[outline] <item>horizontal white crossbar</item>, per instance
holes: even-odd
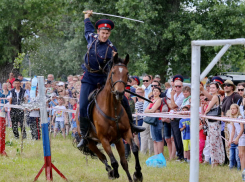
[[[240,38],[238,39],[234,39],[218,40],[196,40],[191,42],[192,46],[220,46],[228,44],[232,45],[236,45],[243,44],[245,45],[245,40],[244,38]]]

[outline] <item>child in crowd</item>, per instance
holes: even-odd
[[[179,127],[181,132],[182,132],[183,139],[184,155],[184,159],[186,162],[190,162],[190,149],[189,151],[190,145],[190,118],[185,118],[187,119],[181,119],[179,123]],[[184,106],[182,109],[182,111],[189,111],[189,107],[188,106]]]
[[[68,114],[66,113],[65,112],[60,110],[55,110],[58,109],[66,109],[66,107],[64,105],[65,101],[63,97],[59,97],[58,100],[58,106],[55,106],[54,111],[55,109],[53,118],[52,121],[53,125],[54,123],[54,117],[55,119],[55,125],[54,132],[54,136],[55,138],[57,131],[58,133],[58,128],[59,124],[62,132],[62,134],[64,138],[66,137],[65,132],[65,123],[68,123],[66,115]]]
[[[52,119],[54,114],[54,109],[53,108],[58,105],[58,102],[57,97],[55,93],[52,93],[50,96],[51,101],[49,103],[49,107],[51,110],[50,109],[48,113],[49,117],[49,121],[50,123]],[[52,125],[51,126],[51,130],[53,130]]]
[[[233,143],[231,143],[229,142],[230,149],[229,162],[229,168],[231,169],[236,166],[239,171],[241,167],[240,160],[238,154],[239,154],[238,147],[238,145]],[[228,123],[227,126],[229,133],[230,137],[229,135],[230,141],[232,141],[237,137],[237,133],[235,131],[233,139],[231,139],[232,127],[231,123]],[[226,114],[227,117],[231,117],[231,110],[228,110]]]
[[[32,138],[34,140],[39,140],[40,138],[40,119],[39,121],[40,117],[40,113],[39,111],[40,109],[38,108],[36,109],[31,110],[29,115],[30,119],[30,126]],[[33,102],[35,102],[34,100]]]
[[[72,116],[70,120],[71,122],[70,121],[71,125],[71,128],[73,132],[72,137],[73,136],[74,138],[75,134],[74,132],[77,131],[77,127],[75,117],[75,113],[72,113]],[[71,99],[70,102],[71,105],[73,110],[76,111],[77,107],[77,99]]]
[[[205,125],[206,126],[205,122],[201,117],[199,120],[199,163],[202,163],[203,161],[202,157],[204,146],[205,148],[206,135],[207,133],[204,129]]]
[[[229,144],[231,147],[235,145],[230,145],[233,144],[238,145],[241,169],[244,169],[245,167],[245,136],[243,132],[244,132],[244,127],[243,123],[235,123],[231,122],[232,129],[230,137]],[[242,119],[242,115],[241,117],[239,106],[236,104],[232,104],[230,107],[230,117],[233,118],[237,118]],[[231,151],[230,153],[232,153]],[[240,167],[239,165],[238,167]]]

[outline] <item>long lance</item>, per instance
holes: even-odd
[[[144,97],[130,91],[131,90],[125,89],[125,92],[127,92],[142,99],[151,103],[152,103],[152,101]]]
[[[102,15],[114,17],[125,19],[138,22],[143,23],[145,22],[138,20],[125,17],[121,16],[120,16],[109,14],[102,13],[92,12],[92,14]],[[82,12],[85,14],[87,14],[87,12],[85,11]]]

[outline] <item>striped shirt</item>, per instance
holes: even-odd
[[[143,113],[144,110],[143,109],[144,102],[142,101],[143,102],[137,101],[135,104],[135,112],[139,113]],[[137,116],[138,121],[139,119],[143,119],[143,116]],[[135,117],[134,120],[136,119]]]

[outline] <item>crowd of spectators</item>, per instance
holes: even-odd
[[[225,164],[229,164],[230,168],[236,167],[240,169],[245,167],[245,137],[243,124],[200,118],[199,121],[199,163],[208,163],[214,166]],[[191,145],[190,127],[191,123],[190,118],[181,119],[177,118],[159,118],[157,125],[151,125],[146,123],[143,116],[138,116],[134,119],[137,124],[146,128],[146,130],[134,137],[142,153],[151,155],[156,154],[163,153],[163,146],[167,145],[169,156],[169,160],[173,160],[189,162],[191,157],[190,155]],[[191,88],[188,86],[183,86],[183,77],[179,75],[174,76],[170,82],[164,83],[165,90],[163,92],[160,76],[156,75],[154,79],[150,74],[143,77],[143,85],[139,86],[137,77],[131,77],[127,88],[146,98],[151,99],[152,103],[131,95],[132,99],[135,104],[135,112],[140,113],[155,113],[162,112],[169,113],[181,111],[190,111],[191,99]],[[200,102],[199,113],[205,115],[219,106],[222,112],[220,117],[244,118],[245,95],[244,91],[245,83],[239,83],[236,87],[231,80],[224,81],[219,77],[216,76],[211,79],[211,83],[204,84],[200,82]]]
[[[126,92],[125,95],[128,100],[132,113],[171,113],[181,111],[190,111],[191,99],[191,90],[189,86],[183,86],[184,78],[180,75],[175,75],[170,82],[162,83],[159,75],[154,76],[148,75],[144,75],[141,86],[139,76],[134,76],[130,77],[126,88],[135,93],[146,98],[150,99],[152,103],[146,101],[139,97],[137,97]],[[229,164],[230,168],[236,167],[240,169],[245,167],[245,141],[244,128],[243,124],[199,118],[199,121],[191,121],[194,122],[199,122],[199,163],[208,163],[214,166],[225,164]],[[164,145],[168,147],[169,160],[173,160],[189,162],[191,157],[190,155],[191,145],[190,127],[191,123],[190,118],[181,119],[177,118],[157,118],[157,125],[151,125],[144,122],[144,117],[139,115],[134,118],[137,125],[145,127],[145,131],[134,136],[135,141],[142,153],[150,155],[164,153]],[[81,76],[77,76],[69,75],[66,82],[59,81],[55,81],[53,75],[49,74],[45,82],[49,121],[51,126],[50,129],[54,134],[54,138],[60,131],[64,138],[71,132],[75,138],[79,130],[76,120],[80,117],[78,112],[74,113],[65,112],[59,109],[79,110],[79,102],[81,83]],[[245,83],[239,83],[236,87],[231,80],[224,81],[219,77],[216,76],[212,78],[211,83],[206,84],[200,83],[200,100],[199,113],[205,115],[214,109],[220,107],[222,112],[221,116],[233,118],[244,118],[245,94],[244,90]],[[15,77],[13,73],[9,73],[9,79],[3,84],[0,92],[1,104],[8,104],[21,105],[22,103],[37,102],[30,99],[31,82],[24,79],[22,75]],[[8,126],[13,128],[14,137],[19,139],[18,126],[20,126],[26,138],[25,124],[23,124],[24,116],[24,111],[20,109],[1,106],[2,111],[6,112]],[[27,125],[30,126],[32,139],[40,139],[40,119],[39,108],[27,111]],[[125,141],[125,150],[127,158],[130,154],[130,147]]]
[[[65,139],[71,130],[74,137],[78,135],[77,134],[76,114],[72,113],[68,113],[58,109],[68,109],[77,111],[79,96],[80,96],[81,80],[81,75],[69,75],[66,82],[59,81],[55,81],[53,75],[49,74],[45,80],[47,107],[48,122],[50,123],[50,131],[54,133],[54,138],[60,131]],[[12,127],[14,136],[17,140],[19,137],[18,127],[20,127],[24,138],[28,137],[27,136],[25,127],[27,126],[30,127],[31,135],[31,139],[37,140],[41,138],[40,125],[40,113],[39,108],[28,108],[24,111],[23,109],[19,108],[13,108],[1,105],[0,107],[2,112],[5,112],[7,126]],[[1,104],[23,105],[29,103],[29,105],[36,105],[38,96],[38,89],[36,89],[36,99],[30,99],[31,87],[31,80],[24,79],[21,74],[15,77],[14,73],[10,73],[9,78],[6,82],[2,84],[2,89],[0,90],[0,94]],[[24,123],[24,116],[25,118],[26,123]]]

